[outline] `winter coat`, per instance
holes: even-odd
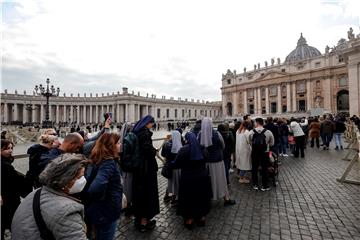
[[[275,144],[278,144],[280,141],[279,134],[280,136],[279,131],[279,130],[278,126],[273,123],[268,123],[270,124],[267,124],[263,127],[266,129],[271,131],[274,137]]]
[[[105,224],[110,223],[120,218],[121,205],[122,199],[123,188],[121,184],[119,164],[114,160],[104,160],[97,166],[97,172],[96,176],[90,185],[88,189],[86,194],[89,199],[87,199],[88,204],[86,204],[85,209],[86,216],[92,224]],[[91,172],[93,166],[87,168],[86,174],[86,178],[89,179]]]
[[[40,167],[41,157],[42,155],[46,154],[51,150],[47,147],[39,144],[36,144],[32,146],[27,150],[27,154],[29,154],[29,169],[26,175],[30,180],[34,182],[35,186],[39,186],[38,177],[42,171],[44,167]]]
[[[319,138],[320,136],[320,123],[318,122],[312,122],[309,127],[309,134],[310,138]]]
[[[345,122],[343,122],[339,120],[338,120],[336,121],[335,122],[335,128],[334,133],[344,133],[346,129],[346,127],[344,123]]]
[[[210,146],[206,148],[207,156],[206,162],[219,162],[224,160],[223,150],[225,149],[225,144],[223,139],[220,133],[219,132],[214,130],[213,132],[212,141],[213,145]],[[198,136],[199,141],[201,138],[201,131]]]
[[[321,123],[321,127],[320,129],[322,134],[331,134],[333,133],[335,128],[335,124],[330,120],[327,119],[325,120]]]
[[[84,221],[84,209],[83,205],[73,198],[65,194],[46,187],[43,187],[40,198],[40,207],[42,216],[46,225],[46,226],[53,235],[55,239],[78,240],[86,240],[86,227]],[[26,197],[21,203],[14,216],[11,228],[12,230],[12,239],[21,240],[37,240],[41,239],[39,231],[33,213],[33,201],[34,195],[37,190],[35,190]]]
[[[292,134],[293,132],[294,137],[304,136],[305,135],[303,130],[300,124],[295,121],[294,121],[290,123],[290,127]]]
[[[11,222],[15,212],[20,203],[20,197],[24,197],[32,191],[32,182],[28,179],[21,173],[15,170],[12,164],[13,159],[9,159],[1,156],[1,195],[3,203],[1,207],[1,227],[4,229],[10,229]]]
[[[60,148],[52,148],[48,153],[44,154],[40,157],[39,168],[40,173],[44,170],[48,163],[56,158],[62,154],[65,153],[64,151],[59,149]]]

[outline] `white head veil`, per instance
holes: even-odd
[[[213,129],[212,119],[210,118],[204,118],[201,123],[200,142],[200,144],[206,147],[213,145],[212,141]]]
[[[180,132],[176,130],[171,132],[172,136],[172,144],[171,153],[173,153],[177,154],[181,147],[182,147],[181,136]]]

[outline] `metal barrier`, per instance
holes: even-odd
[[[355,125],[356,124],[346,124],[345,138],[349,143],[349,150],[347,154],[343,159],[344,160],[349,160],[350,162],[343,173],[341,177],[336,179],[338,181],[344,183],[356,184],[360,185],[360,181],[359,180],[351,179],[347,179],[347,177],[349,173],[352,169],[355,164],[359,161],[360,157],[359,149],[360,147],[360,133],[358,129]],[[352,155],[354,155],[350,158],[348,158]]]

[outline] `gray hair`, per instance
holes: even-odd
[[[86,166],[90,162],[81,154],[66,153],[61,155],[49,163],[42,173],[40,174],[39,179],[40,183],[46,186],[55,190],[60,190],[64,187],[76,177],[80,169]]]

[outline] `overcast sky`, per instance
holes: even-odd
[[[353,27],[355,33],[359,34],[360,18],[360,0],[269,0],[257,1],[221,0],[217,1],[181,0],[82,1],[49,1],[27,1],[1,1],[2,60],[1,89],[5,89],[31,92],[36,84],[45,83],[45,78],[50,78],[53,85],[60,87],[63,94],[119,92],[125,86],[137,92],[177,97],[211,100],[220,100],[221,75],[228,69],[242,72],[244,67],[253,70],[253,65],[259,63],[263,66],[265,59],[269,62],[272,57],[280,57],[281,61],[295,48],[301,31],[309,44],[324,53],[325,45],[334,46],[340,38],[347,38],[348,27]]]

